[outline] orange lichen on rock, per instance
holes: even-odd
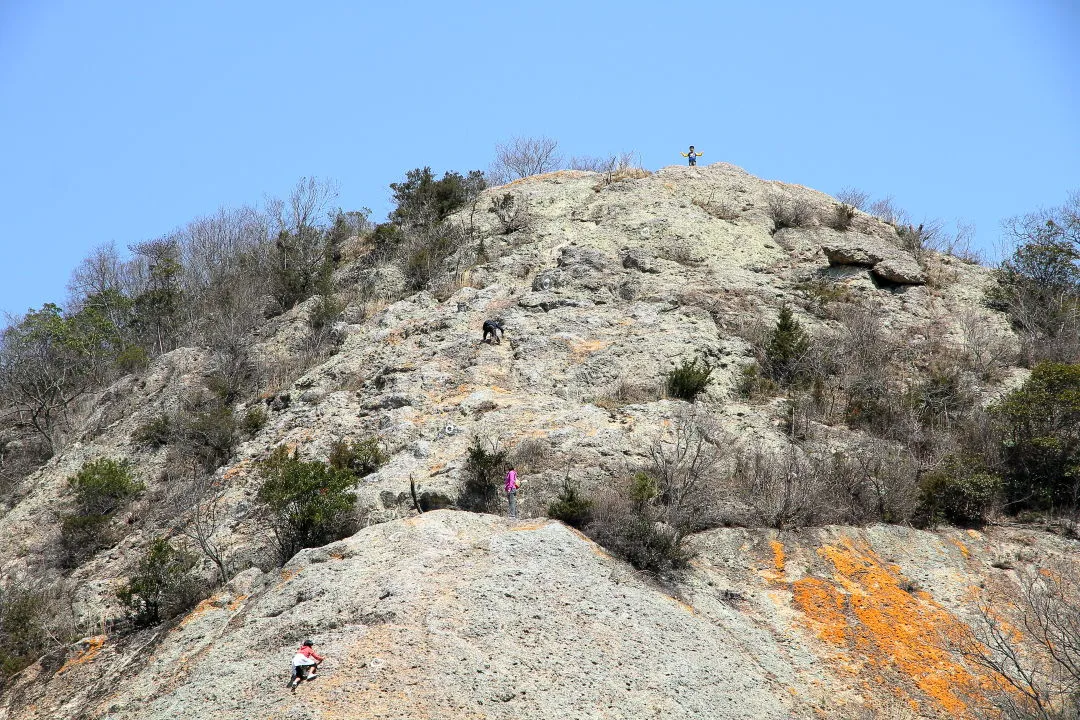
[[[778,573],[783,574],[785,571],[785,554],[783,544],[776,540],[772,540],[770,543],[773,553],[773,561],[775,569]]]
[[[571,353],[571,357],[574,362],[582,362],[592,354],[609,346],[611,343],[607,341],[597,340],[584,340],[569,343]]]
[[[181,621],[174,629],[178,629],[187,625],[188,623],[204,614],[211,609],[220,609],[223,605],[220,595],[214,595],[205,599],[196,605]]]
[[[955,545],[960,551],[964,558],[969,559],[971,554],[969,549],[960,541],[954,538],[948,538],[948,541]]]
[[[73,667],[81,665],[90,661],[98,654],[107,639],[107,635],[98,635],[86,639],[81,643],[85,646],[77,653],[75,657],[65,663],[60,669],[57,674],[61,674]]]
[[[836,645],[845,644],[847,636],[847,619],[844,613],[845,599],[841,592],[828,582],[817,578],[805,577],[792,584],[794,601],[809,619],[821,639]]]
[[[245,459],[229,468],[223,475],[223,480],[230,480],[236,477],[246,474],[253,462],[249,459]]]
[[[966,626],[925,594],[914,595],[904,588],[909,583],[885,563],[867,546],[858,546],[845,538],[837,545],[826,545],[817,552],[832,564],[836,574],[829,580],[805,577],[793,584],[793,598],[821,639],[849,650],[866,661],[866,671],[891,678],[906,696],[915,701],[932,701],[934,705],[956,717],[968,717],[968,709],[964,696],[977,692],[981,682],[943,646],[964,636]]]

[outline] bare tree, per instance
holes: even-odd
[[[537,137],[518,137],[513,138],[509,143],[496,145],[496,157],[489,174],[493,185],[504,184],[511,180],[556,170],[562,161],[557,152],[558,142],[545,136]]]
[[[894,225],[906,225],[911,223],[907,212],[897,206],[892,196],[887,196],[874,202],[869,206],[869,213],[877,217],[887,223]]]
[[[870,195],[866,192],[852,187],[844,188],[836,194],[836,199],[843,203],[863,212],[867,212],[869,208]]]
[[[195,454],[187,454],[176,461],[176,473],[181,476],[175,487],[173,500],[178,511],[177,531],[192,540],[206,558],[212,562],[217,569],[220,583],[227,583],[231,578],[231,572],[218,536],[229,516],[230,507],[224,498],[224,489],[220,480],[213,475],[205,474]]]
[[[761,446],[748,449],[739,454],[732,476],[737,495],[758,513],[760,520],[768,526],[780,529],[811,525],[821,517],[823,503],[818,474],[811,471],[803,452],[794,444],[789,444],[777,452]]]
[[[693,407],[675,419],[672,432],[655,440],[649,448],[649,472],[657,481],[657,497],[667,524],[673,528],[679,537],[708,527],[717,510],[716,503],[719,476],[723,455],[719,447],[730,446],[730,439],[697,408]]]
[[[1010,594],[1009,599],[993,600],[984,595],[977,604],[977,620],[969,635],[949,644],[972,663],[986,670],[1006,688],[992,699],[997,710],[1011,720],[1073,720],[1080,716],[1080,580],[1075,566],[1060,561],[1046,568],[1025,567],[1017,570],[1018,591]]]

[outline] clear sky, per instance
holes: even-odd
[[[120,247],[160,236],[202,214],[284,193],[307,174],[340,181],[342,209],[372,208],[378,218],[388,210],[388,185],[415,167],[429,165],[437,172],[488,167],[496,143],[517,135],[549,135],[568,156],[636,150],[648,169],[681,162],[678,153],[692,143],[705,152],[702,162],[729,161],[756,175],[834,192],[848,185],[893,198],[914,217],[974,222],[980,246],[993,247],[1003,217],[1062,202],[1080,183],[1080,6],[1076,0],[849,2],[561,2],[432,2],[120,1],[0,0],[0,310],[19,313],[48,301],[63,302],[69,272],[93,247],[113,240]]]

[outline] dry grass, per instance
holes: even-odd
[[[740,215],[736,207],[725,199],[715,200],[711,197],[706,200],[695,198],[692,202],[695,206],[699,207],[711,216],[718,219],[729,221],[734,221],[738,219]]]

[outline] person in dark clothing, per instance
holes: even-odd
[[[483,332],[483,337],[482,342],[500,344],[504,331],[502,318],[497,318],[484,321],[482,328]]]
[[[688,158],[688,166],[696,166],[696,158],[704,154],[703,153],[695,151],[695,147],[691,145],[688,153],[681,153],[682,156]]]

